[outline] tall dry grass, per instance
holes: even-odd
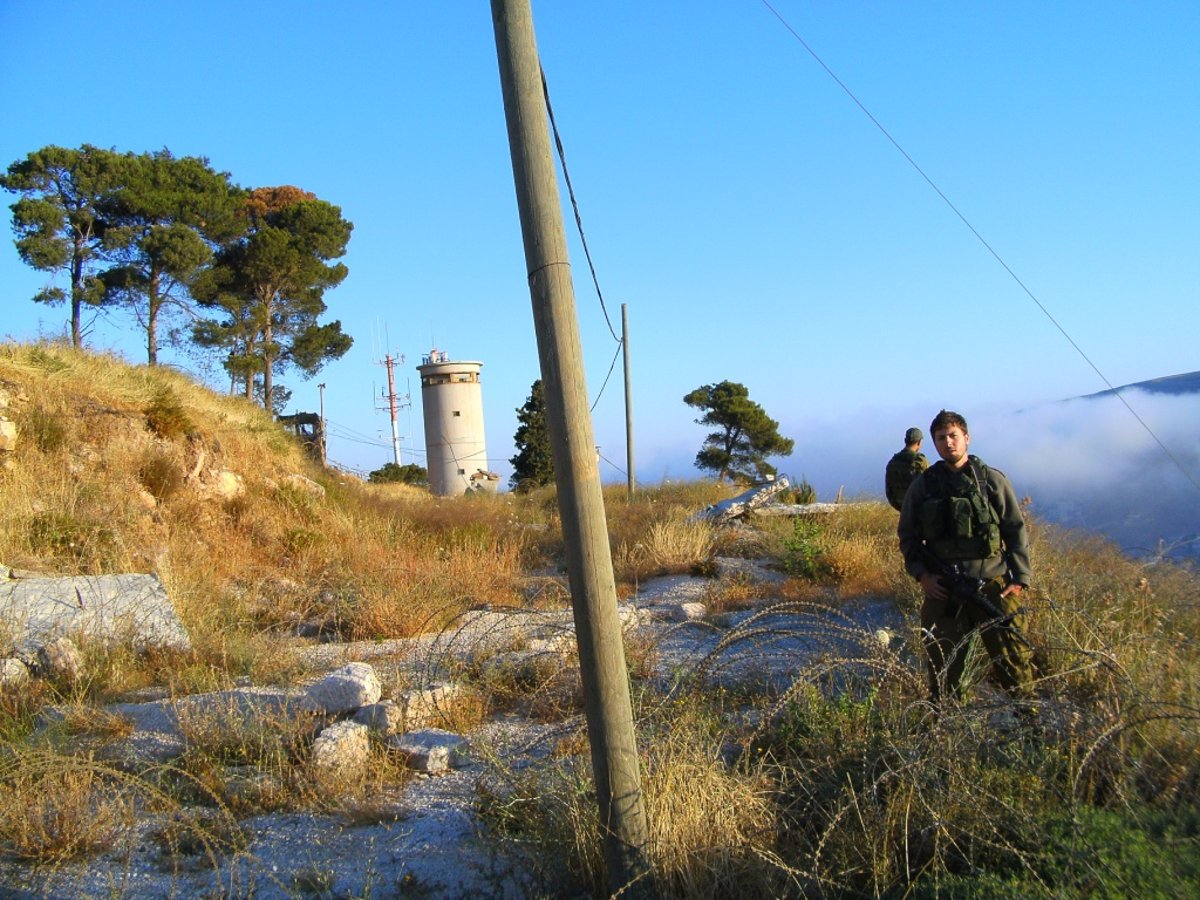
[[[1191,813],[1200,803],[1200,628],[1196,573],[1175,566],[1138,564],[1104,543],[1031,522],[1036,588],[1027,595],[1030,637],[1039,650],[1042,726],[1026,729],[980,671],[969,702],[931,714],[916,630],[884,644],[842,611],[861,598],[892,599],[913,614],[920,599],[895,550],[895,513],[882,503],[846,503],[827,516],[757,522],[749,539],[688,521],[691,513],[732,493],[728,486],[698,481],[640,490],[631,502],[621,487],[604,491],[611,545],[622,594],[652,575],[702,570],[718,555],[766,552],[791,578],[768,591],[736,580],[714,581],[708,600],[725,614],[699,627],[717,632],[717,651],[664,681],[659,650],[643,632],[629,636],[654,871],[664,895],[993,896],[1117,895],[1122,888],[1194,885],[1200,824]],[[243,721],[189,721],[189,752],[173,771],[130,776],[87,755],[119,737],[120,722],[40,730],[37,715],[49,703],[80,710],[65,721],[86,720],[96,705],[153,685],[176,697],[231,687],[243,675],[259,683],[288,682],[300,673],[284,639],[297,620],[318,619],[344,638],[383,638],[439,629],[477,606],[525,607],[524,576],[561,565],[562,549],[554,491],[440,502],[406,486],[371,486],[314,466],[267,416],[241,399],[214,395],[180,375],[59,347],[0,345],[0,374],[22,442],[0,474],[0,562],[60,575],[149,570],[161,576],[194,640],[190,653],[152,653],[87,644],[84,682],[0,691],[0,844],[29,859],[58,861],[124,833],[132,809],[204,809],[207,816],[163,831],[166,844],[216,853],[237,848],[237,815],[273,808],[321,808],[331,795],[305,788],[308,735],[278,727],[268,736]],[[549,765],[513,771],[498,763],[479,801],[492,827],[538,852],[547,872],[584,891],[603,889],[585,742],[575,735]],[[471,681],[464,722],[496,710],[523,708],[547,719],[580,713],[577,670],[546,658],[502,672],[484,665],[459,673]],[[204,482],[222,468],[242,475],[244,494],[221,500]],[[379,758],[376,791],[402,790],[402,777]],[[371,783],[343,792],[371,818]],[[800,637],[820,652],[791,659]],[[298,473],[324,488],[307,490]]]
[[[675,673],[664,700],[656,667],[634,670],[645,801],[652,839],[647,848],[658,890],[667,897],[761,894],[799,896],[1171,896],[1200,886],[1200,703],[1200,627],[1195,599],[1200,580],[1187,568],[1138,564],[1106,543],[1031,522],[1036,588],[1028,594],[1030,638],[1038,648],[1040,701],[1035,722],[987,681],[986,657],[975,653],[974,686],[967,702],[935,711],[929,703],[918,634],[881,636],[840,610],[861,597],[891,597],[914,616],[918,598],[895,549],[895,513],[883,504],[857,503],[800,524],[764,522],[764,545],[776,547],[781,568],[796,554],[812,564],[722,626],[714,649],[689,672]],[[481,794],[481,808],[499,835],[539,849],[538,859],[569,862],[579,890],[604,892],[604,873],[586,757],[544,768],[507,772]],[[719,703],[721,715],[700,713]]]

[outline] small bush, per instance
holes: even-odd
[[[178,459],[172,454],[159,449],[151,449],[143,454],[137,473],[138,480],[155,499],[160,502],[166,501],[179,492],[184,484],[185,472]]]
[[[170,388],[163,386],[156,390],[151,399],[143,409],[143,413],[147,428],[158,436],[166,440],[174,440],[179,439],[196,430],[196,426],[189,416],[180,400]]]
[[[62,411],[52,411],[35,406],[28,409],[20,419],[19,424],[24,435],[31,439],[35,446],[43,453],[53,453],[66,447],[69,441],[67,428],[62,419]]]
[[[46,863],[56,863],[111,847],[122,831],[131,825],[135,817],[135,805],[130,795],[121,788],[120,782],[106,779],[101,769],[64,760],[61,766],[47,771],[21,771],[4,782],[4,799],[0,801],[0,841],[10,853],[20,858]]]
[[[829,572],[823,554],[821,546],[822,527],[812,519],[801,516],[794,519],[791,535],[784,539],[784,569],[792,576],[816,580]]]
[[[192,753],[201,753],[225,764],[240,765],[257,765],[278,768],[301,757],[314,735],[315,723],[307,719],[242,704],[231,699],[229,705],[222,707],[190,705],[178,709],[179,727]]]
[[[120,542],[116,530],[107,524],[79,518],[68,512],[46,512],[34,515],[28,525],[28,540],[32,553],[51,558],[60,568],[91,574],[100,574],[111,568],[120,557]]]

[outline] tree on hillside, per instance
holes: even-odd
[[[369,473],[368,478],[369,483],[402,483],[417,486],[428,486],[428,473],[425,468],[416,464],[409,464],[399,465],[394,462],[388,462],[381,467]]]
[[[513,439],[519,451],[510,461],[514,468],[509,485],[520,492],[554,482],[554,469],[548,425],[546,419],[543,385],[540,379],[532,384],[530,395],[524,405],[516,411],[520,423]]]
[[[100,306],[106,298],[98,273],[107,256],[107,224],[99,209],[123,183],[124,158],[116,152],[86,144],[77,150],[49,145],[12,164],[0,179],[0,186],[23,196],[10,207],[17,250],[22,260],[35,269],[48,272],[65,271],[70,279],[71,337],[74,348],[82,347],[84,333],[83,308]],[[51,285],[39,292],[33,299],[53,306],[69,299],[64,289]]]
[[[275,396],[274,375],[292,365],[310,377],[328,360],[342,356],[353,343],[337,321],[320,326],[317,320],[327,309],[323,299],[325,291],[341,283],[349,272],[344,264],[331,262],[344,255],[353,225],[342,218],[339,208],[295,187],[254,189],[245,198],[242,211],[247,227],[242,237],[222,247],[194,285],[191,292],[200,304],[217,315],[198,324],[192,333],[199,344],[224,350],[226,369],[251,400],[258,394],[267,409]]]
[[[698,468],[714,472],[718,479],[749,480],[776,473],[776,468],[767,462],[768,455],[788,456],[792,453],[795,441],[779,436],[777,422],[769,417],[761,406],[749,399],[748,389],[739,383],[724,381],[717,384],[701,386],[683,397],[685,404],[704,411],[704,415],[694,421],[699,424],[717,429],[707,435],[695,461]]]
[[[124,184],[104,205],[105,217],[110,222],[108,241],[115,264],[101,275],[107,298],[127,306],[145,331],[149,364],[156,365],[164,314],[172,307],[196,318],[191,302],[190,287],[204,266],[212,259],[214,248],[237,237],[245,227],[245,217],[240,215],[242,192],[231,183],[229,173],[216,173],[205,159],[194,157],[175,158],[168,150],[153,153],[126,157]]]

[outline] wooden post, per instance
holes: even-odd
[[[627,496],[629,501],[633,500],[635,488],[635,481],[632,408],[631,370],[627,305],[623,302],[621,307],[622,321],[622,347],[624,371],[626,430]]]
[[[645,857],[647,833],[629,688],[603,500],[588,401],[566,243],[550,141],[540,67],[529,0],[492,0],[491,6],[514,178],[523,238],[569,576],[590,747],[610,892],[638,898],[653,892]]]

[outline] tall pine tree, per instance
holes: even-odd
[[[353,225],[342,218],[339,208],[297,188],[286,186],[251,190],[242,209],[248,226],[244,236],[218,250],[214,261],[193,286],[193,294],[202,305],[218,315],[199,323],[194,332],[197,343],[226,350],[225,366],[235,380],[241,381],[247,398],[253,399],[259,387],[264,408],[271,409],[277,397],[273,375],[292,365],[311,377],[327,360],[342,356],[353,342],[341,329],[340,320],[321,325],[317,320],[326,310],[324,292],[342,282],[348,273],[346,265],[333,261],[344,255]]]
[[[760,405],[750,400],[747,387],[727,380],[713,385],[705,385],[688,393],[683,399],[686,404],[703,411],[704,415],[695,420],[699,424],[715,428],[707,435],[695,461],[698,468],[713,472],[718,479],[749,481],[777,472],[767,459],[771,455],[790,456],[795,442],[779,435],[777,422],[769,417]]]
[[[545,403],[542,381],[538,379],[533,383],[529,397],[523,406],[516,411],[519,424],[513,439],[519,451],[510,461],[514,469],[509,485],[516,491],[525,491],[554,482],[554,469],[548,425],[546,420]]]
[[[123,184],[125,158],[116,152],[86,144],[77,150],[50,145],[27,155],[26,159],[13,162],[0,180],[0,187],[22,195],[11,207],[15,243],[21,259],[35,269],[52,273],[66,272],[70,283],[70,294],[52,283],[32,299],[53,306],[68,300],[71,308],[70,327],[72,346],[81,348],[84,336],[83,309],[99,306],[107,300],[99,275],[104,266],[110,245],[109,224],[102,215],[102,207]]]
[[[241,191],[231,184],[228,173],[216,173],[205,159],[193,157],[176,158],[166,149],[155,153],[126,157],[124,185],[104,205],[115,264],[101,275],[107,297],[128,307],[146,333],[148,363],[156,364],[164,315],[172,308],[194,317],[189,290],[204,266],[212,259],[214,248],[237,237],[245,227],[245,218],[240,215]]]

